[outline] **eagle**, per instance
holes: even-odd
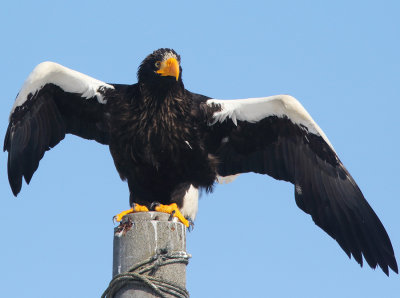
[[[299,102],[291,95],[278,95],[260,98],[222,100],[194,93],[185,88],[182,79],[181,57],[172,49],[161,48],[148,55],[139,66],[137,74],[138,83],[130,85],[106,83],[53,62],[44,62],[35,67],[26,80],[17,96],[11,111],[4,142],[4,151],[8,152],[8,177],[12,192],[16,197],[21,190],[23,177],[28,185],[45,152],[58,144],[67,133],[108,145],[117,170],[122,180],[126,180],[128,184],[130,209],[117,214],[115,218],[119,222],[127,213],[153,210],[170,213],[188,227],[194,221],[198,207],[199,190],[212,191],[217,180],[243,173],[254,172],[293,183],[296,205],[312,217],[313,221],[336,241],[348,256],[354,258],[362,267],[364,258],[371,268],[379,267],[389,276],[389,268],[398,274],[398,268],[391,242],[382,223],[368,203],[353,178],[341,162],[328,138]]]

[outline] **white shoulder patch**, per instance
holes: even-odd
[[[217,177],[216,181],[220,184],[227,184],[232,182],[240,175],[238,174],[233,174],[235,175],[223,176],[217,175]]]
[[[114,89],[113,86],[101,81],[56,63],[46,61],[48,62],[43,62],[36,66],[24,83],[16,99],[10,114],[12,114],[16,107],[20,106],[27,100],[28,94],[32,93],[33,94],[42,88],[46,84],[51,83],[58,86],[66,92],[82,94],[82,97],[89,98],[96,96],[100,103],[106,103],[102,95],[98,90],[105,89]]]
[[[227,118],[231,119],[234,124],[237,125],[237,121],[257,122],[269,116],[276,116],[280,118],[286,117],[294,123],[305,127],[311,133],[321,136],[330,147],[334,150],[330,142],[324,133],[297,99],[289,95],[278,95],[269,97],[257,98],[241,99],[229,100],[211,99],[206,102],[208,106],[217,105],[221,105],[221,111],[218,111],[213,114],[214,122],[209,124],[212,125],[218,122],[224,122]]]

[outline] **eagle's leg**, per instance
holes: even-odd
[[[163,205],[158,203],[154,203],[153,202],[152,207],[154,206],[154,210],[160,212],[171,214],[171,216],[177,217],[188,229],[190,225],[190,224],[188,220],[183,216],[178,207],[176,203],[173,203],[169,205]]]
[[[119,222],[120,222],[124,216],[131,213],[140,212],[147,212],[150,210],[145,206],[141,205],[134,203],[133,202],[133,207],[130,209],[123,211],[112,218],[116,221]]]

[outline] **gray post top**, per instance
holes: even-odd
[[[186,227],[174,217],[173,219],[169,214],[158,212],[139,212],[126,215],[119,226],[114,229],[114,245],[113,268],[113,276],[126,272],[135,265],[158,254],[167,252],[179,256],[188,256],[186,252]],[[168,265],[158,267],[157,272],[152,272],[151,276],[164,280],[184,289],[186,282],[186,263],[172,263]],[[134,282],[134,283],[121,289],[118,293],[116,297],[158,297],[153,291],[143,284]],[[165,297],[170,297],[167,293]]]

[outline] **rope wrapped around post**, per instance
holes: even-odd
[[[178,298],[189,298],[189,294],[187,290],[171,282],[152,276],[159,267],[175,263],[183,263],[187,266],[188,261],[191,256],[185,252],[173,252],[169,253],[167,249],[163,249],[158,253],[148,259],[135,265],[126,272],[114,276],[108,287],[100,298],[112,298],[122,288],[130,283],[141,282],[156,293],[159,297],[166,298],[165,294],[169,294]]]

